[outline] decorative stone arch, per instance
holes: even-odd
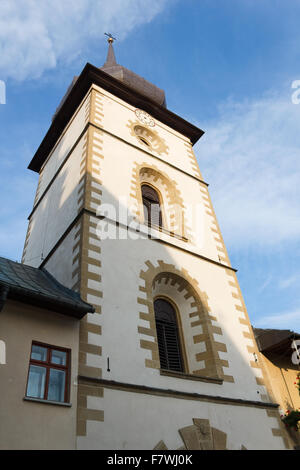
[[[151,351],[151,358],[145,358],[145,366],[160,370],[159,354],[156,331],[155,315],[153,301],[156,296],[167,296],[177,304],[180,312],[183,329],[182,335],[184,340],[188,367],[187,373],[203,377],[208,377],[233,382],[233,378],[225,374],[223,368],[229,367],[228,361],[219,358],[219,351],[227,352],[226,345],[215,340],[214,334],[223,335],[220,327],[216,326],[217,318],[211,315],[207,294],[200,290],[197,280],[193,279],[185,269],[180,269],[159,259],[157,267],[153,265],[150,260],[146,262],[147,269],[140,272],[141,283],[139,287],[140,295],[137,300],[139,304],[145,306],[146,310],[139,313],[140,319],[148,323],[147,327],[140,324],[137,331],[143,335],[152,336],[152,341],[140,339],[140,347]]]
[[[178,430],[178,431],[183,442],[183,446],[176,450],[227,450],[227,435],[226,433],[211,426],[208,419],[203,419],[193,418],[193,425],[184,427]],[[153,450],[168,450],[168,448],[162,439],[154,448]],[[245,448],[243,445],[241,448]]]
[[[151,127],[151,129],[147,126],[142,125],[141,122],[129,120],[126,127],[130,130],[130,134],[137,139],[137,143],[142,146],[145,150],[156,153],[161,156],[162,154],[168,155],[169,151],[169,148],[165,141],[165,139],[160,136],[158,132]]]
[[[134,199],[134,206],[132,211],[134,216],[139,222],[143,222],[143,213],[141,188],[142,184],[148,184],[158,191],[162,201],[162,208],[163,224],[164,228],[173,234],[179,235],[184,238],[191,238],[191,230],[187,227],[185,210],[185,206],[176,182],[172,180],[163,172],[155,166],[146,163],[138,164],[136,161],[133,173],[130,196]]]

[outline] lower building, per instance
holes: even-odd
[[[273,401],[279,404],[279,413],[283,416],[294,411],[300,410],[300,381],[298,377],[300,374],[300,356],[297,345],[300,345],[300,334],[289,330],[263,329],[254,328],[254,332],[259,349],[264,369],[269,385],[269,393]],[[299,448],[300,444],[300,432],[287,425],[290,442],[295,448]]]
[[[20,264],[0,257],[0,290],[1,294],[0,315],[0,337],[1,345],[0,372],[0,449],[76,449],[77,392],[78,358],[79,342],[79,322],[88,312],[92,313],[95,309],[80,299],[79,295],[58,283],[47,271]]]

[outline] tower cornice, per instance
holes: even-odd
[[[73,86],[55,117],[47,133],[41,143],[30,163],[28,168],[34,171],[39,172],[43,164],[82,100],[93,84],[97,85],[133,106],[143,109],[150,114],[156,119],[180,133],[189,138],[193,146],[205,132],[174,113],[115,78],[91,64],[87,63],[80,75]]]

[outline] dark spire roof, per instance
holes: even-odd
[[[113,47],[113,41],[108,40],[109,45],[107,55],[106,61],[103,67],[109,67],[113,66],[118,65],[116,61],[116,59]]]
[[[59,283],[48,271],[43,268],[37,268],[12,261],[6,258],[0,257],[0,295],[3,307],[5,299],[9,298],[50,310],[80,319],[88,312],[94,313],[94,307],[82,300],[79,294]]]
[[[164,91],[135,73],[117,63],[113,45],[113,38],[111,35],[108,40],[108,49],[106,61],[100,69],[111,76],[119,80],[133,89],[152,100],[156,103],[166,108],[166,100]],[[72,81],[67,91],[58,106],[52,118],[52,122],[57,115],[66,100],[79,76],[75,76]]]
[[[149,98],[158,104],[162,106],[166,107],[165,92],[150,82],[121,65],[117,63],[114,51],[113,44],[113,40],[111,36],[108,40],[108,50],[106,62],[104,64],[100,69],[106,73],[121,81],[128,86]]]

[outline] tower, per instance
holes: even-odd
[[[276,406],[270,401],[253,334],[234,268],[231,266],[205,181],[200,172],[192,147],[202,135],[202,131],[167,109],[164,91],[117,63],[110,36],[107,60],[101,69],[88,64],[72,84],[57,110],[50,128],[29,165],[30,169],[39,173],[39,181],[24,248],[22,263],[44,267],[64,285],[79,292],[84,300],[94,305],[95,314],[87,313],[80,326],[77,396],[72,397],[73,406],[77,406],[76,447],[80,449],[149,449],[158,448],[217,449],[266,448],[283,449],[286,443]]]

